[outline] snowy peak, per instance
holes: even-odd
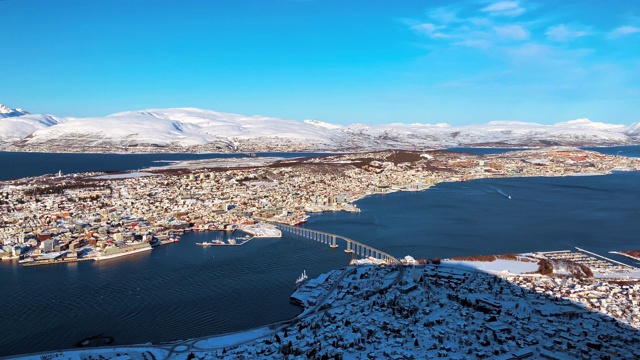
[[[555,126],[561,127],[562,126],[569,128],[579,128],[581,129],[588,128],[596,130],[618,130],[626,127],[623,125],[618,125],[610,124],[599,122],[595,122],[590,120],[586,118],[577,119],[568,121],[555,124]]]
[[[342,127],[342,126],[334,124],[326,123],[328,122],[323,122],[318,120],[314,120],[308,119],[309,120],[304,120],[303,123],[304,123],[320,127],[330,129],[337,129]]]
[[[20,108],[12,109],[2,104],[0,104],[0,118],[13,117],[25,115],[29,114],[30,113]]]

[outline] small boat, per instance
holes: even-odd
[[[213,241],[212,239],[212,244],[215,245],[225,245],[224,241],[223,241],[220,239],[214,239]]]
[[[299,276],[295,282],[295,289],[299,288],[308,278],[308,277],[306,274],[306,270],[304,270],[302,274]]]
[[[78,347],[87,347],[104,346],[110,344],[115,340],[112,336],[108,336],[100,334],[101,335],[97,335],[83,339],[77,342],[76,345]]]
[[[204,241],[206,242],[198,243],[196,243],[196,245],[201,246],[210,246],[214,245],[214,243],[208,242]]]
[[[229,246],[230,245],[236,245],[236,240],[234,239],[228,239]]]

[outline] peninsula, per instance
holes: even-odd
[[[139,172],[119,174],[88,173],[63,175],[54,174],[2,182],[0,190],[0,207],[3,215],[0,221],[0,259],[19,258],[29,261],[35,258],[51,263],[74,261],[93,256],[102,257],[130,251],[146,251],[145,242],[152,242],[154,238],[166,241],[185,231],[221,230],[240,227],[251,229],[252,224],[269,222],[293,225],[305,222],[308,213],[330,211],[360,211],[353,202],[368,195],[404,191],[420,191],[441,182],[512,176],[563,176],[579,174],[603,174],[616,170],[640,170],[640,160],[571,148],[546,148],[536,150],[514,151],[496,155],[478,155],[438,150],[430,151],[386,151],[291,159],[224,160],[199,161]]]

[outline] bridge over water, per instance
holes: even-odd
[[[391,265],[401,265],[401,262],[396,258],[384,252],[372,247],[349,238],[340,235],[304,228],[281,224],[275,224],[281,231],[285,231],[292,234],[311,239],[328,245],[333,248],[339,248],[338,241],[345,243],[345,253],[353,253],[363,258],[371,257],[380,260],[384,261]]]

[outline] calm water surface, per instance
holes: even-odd
[[[150,251],[122,258],[47,266],[22,267],[15,261],[0,262],[0,276],[2,303],[0,322],[0,356],[38,351],[73,347],[80,339],[98,334],[113,335],[117,344],[125,344],[174,340],[241,330],[292,318],[302,309],[289,303],[295,280],[304,269],[312,277],[348,264],[349,259],[343,252],[335,251],[316,242],[287,237],[279,239],[256,239],[242,246],[224,247],[199,247],[195,243],[221,237],[222,232],[186,233],[178,243],[161,246]]]
[[[171,162],[223,158],[239,158],[248,157],[248,154],[238,153],[214,153],[192,154],[186,153],[138,154],[53,153],[7,152],[0,152],[0,181],[56,173],[61,170],[64,174],[95,171],[102,172],[139,170],[145,168],[165,165]],[[255,153],[259,157],[304,157],[320,155],[326,155],[326,153]]]

